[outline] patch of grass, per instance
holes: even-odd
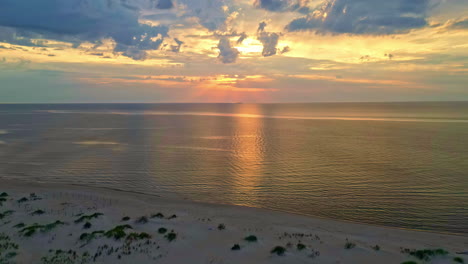
[[[173,219],[177,218],[177,215],[173,214],[172,216],[168,217],[168,219]]]
[[[252,235],[250,235],[246,237],[243,239],[249,242],[257,242],[257,240],[258,240],[256,236]]]
[[[35,211],[30,214],[34,216],[35,215],[41,215],[45,213],[43,210],[39,209]]]
[[[374,245],[376,246],[372,247],[375,251],[379,251],[380,250],[380,246],[378,245]]]
[[[17,228],[21,228],[25,227],[25,224],[21,222],[22,223],[19,223],[12,227]]]
[[[64,250],[49,250],[48,254],[42,257],[41,259],[41,263],[44,264],[79,264],[95,262],[87,251],[81,254],[75,251],[71,250],[66,251]]]
[[[406,261],[404,262],[400,263],[402,264],[419,264],[417,262],[413,261]]]
[[[151,215],[151,218],[164,218],[164,215],[162,213],[159,213]]]
[[[224,224],[219,224],[217,228],[219,229],[217,230],[224,230],[226,228]]]
[[[444,256],[448,254],[448,253],[446,250],[442,249],[432,249],[414,250],[405,249],[401,251],[417,258],[421,260],[428,261],[432,258],[438,256]]]
[[[167,232],[167,229],[163,227],[162,227],[158,229],[158,233],[163,234]]]
[[[454,257],[453,260],[455,262],[464,264],[462,263],[464,263],[464,259],[460,257]]]
[[[129,221],[130,219],[130,217],[128,216],[126,216],[122,218],[121,221]]]
[[[83,215],[74,221],[76,223],[80,223],[86,221],[84,220],[88,221],[94,218],[98,218],[98,217],[103,215],[102,213],[96,212],[98,213],[94,213],[89,215]]]
[[[274,254],[278,254],[276,255],[281,256],[285,254],[286,250],[287,249],[281,246],[277,246],[273,248],[270,252],[270,253]]]
[[[151,235],[148,234],[144,232],[140,233],[131,233],[127,235],[126,240],[132,241],[146,239],[151,239]]]
[[[241,249],[239,244],[234,244],[231,248],[231,250],[240,250]]]
[[[4,264],[17,263],[13,260],[17,255],[18,246],[17,244],[12,242],[10,238],[10,237],[3,233],[0,233],[0,263]]]
[[[29,201],[29,199],[25,197],[20,198],[22,199],[17,200],[18,203],[23,203]]]
[[[99,236],[104,235],[105,231],[101,230],[97,231],[95,231],[91,233],[82,233],[79,238],[79,240],[89,242],[94,239],[98,237]]]
[[[44,225],[40,225],[36,223],[32,225],[22,228],[19,232],[20,235],[27,237],[29,237],[33,235],[38,231],[43,232],[48,232],[52,230],[61,225],[65,225],[65,223],[61,221],[57,220],[58,221]]]
[[[6,217],[9,216],[15,212],[12,210],[6,210],[8,211],[4,211],[3,213],[0,213],[0,220],[1,220]]]
[[[88,229],[92,227],[92,224],[89,222],[87,222],[83,225],[83,229]]]
[[[172,231],[165,236],[168,241],[171,242],[177,238],[177,234]]]
[[[109,238],[113,238],[117,240],[118,240],[126,236],[125,230],[127,229],[131,229],[133,228],[129,225],[121,225],[117,226],[112,229],[105,232],[104,235],[105,236]]]
[[[148,218],[146,216],[142,216],[136,220],[135,223],[140,224],[144,224],[148,223]]]
[[[306,246],[304,244],[300,243],[298,243],[297,246],[297,250],[301,251],[302,250],[306,248]]]
[[[357,246],[356,245],[356,244],[347,240],[344,247],[346,249],[351,249]]]
[[[0,197],[8,197],[9,196],[8,193],[4,192],[2,192],[1,194],[0,192]]]

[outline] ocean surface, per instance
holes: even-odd
[[[154,194],[170,193],[178,197],[199,201],[232,204],[272,209],[315,216],[396,227],[468,234],[468,103],[464,102],[428,103],[232,104],[128,104],[0,105],[0,178],[17,179],[32,181],[81,184]]]

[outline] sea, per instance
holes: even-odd
[[[262,208],[312,216],[385,226],[449,233],[468,234],[468,102],[405,102],[401,103],[368,103],[234,104],[0,104],[0,179],[12,179],[32,182],[61,183],[109,188],[155,195],[172,195],[178,198],[204,202],[230,204]]]

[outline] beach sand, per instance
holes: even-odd
[[[418,263],[456,263],[453,258],[460,257],[468,264],[468,255],[460,254],[468,251],[468,236],[433,233],[382,227],[317,218],[247,207],[201,203],[92,187],[16,182],[0,180],[0,194],[4,192],[0,208],[0,263],[202,263],[220,264],[225,263],[401,263],[409,260]],[[413,250],[442,249],[449,252],[445,255],[430,256],[424,261],[410,254]],[[286,251],[280,255],[270,252],[278,245]],[[249,236],[255,236],[258,240],[250,242],[244,239]],[[236,243],[240,250],[231,250]],[[121,219],[127,216],[131,219],[125,221]],[[92,224],[85,229],[86,222]],[[31,227],[35,222],[39,226]]]

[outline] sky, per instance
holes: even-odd
[[[166,103],[205,102],[339,102],[382,101],[468,101],[468,2],[464,0],[123,0],[0,0],[0,103],[70,103],[119,102]]]

